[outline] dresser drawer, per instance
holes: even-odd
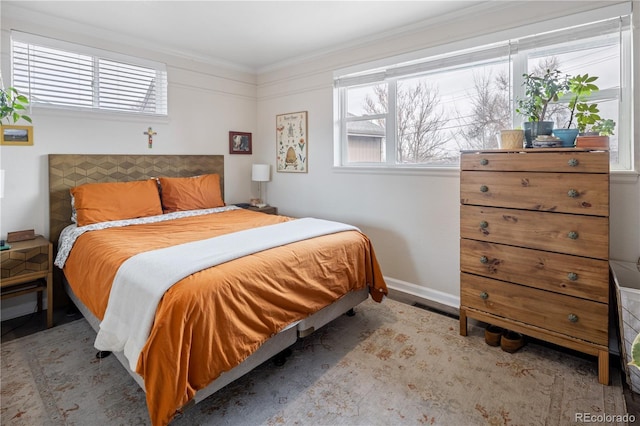
[[[508,209],[462,205],[461,209],[460,232],[463,238],[513,245],[526,248],[530,248],[601,259],[608,259],[609,249],[608,241],[609,229],[609,221],[608,217],[582,216],[559,213],[540,212]]]
[[[463,171],[461,175],[460,194],[462,204],[503,207],[531,210],[583,214],[588,215],[609,216],[609,198],[608,193],[609,183],[608,174],[543,173],[537,172],[507,172],[501,173],[486,171]]]
[[[461,156],[461,170],[509,171],[550,172],[575,173],[598,173],[609,174],[609,152],[571,151],[560,151],[552,152],[539,149],[524,150],[517,152],[464,152]]]
[[[608,345],[608,305],[518,285],[462,273],[461,278],[461,306],[472,308],[503,317],[602,345]]]
[[[593,259],[556,253],[465,239],[461,239],[461,258],[460,265],[461,271],[504,281],[508,281],[554,292],[601,302],[608,303],[609,289],[609,269],[607,260]]]

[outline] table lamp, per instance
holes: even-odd
[[[259,202],[255,205],[260,208],[267,206],[266,199],[266,190],[264,200],[262,194],[262,183],[270,181],[270,164],[252,164],[252,181],[259,183]]]

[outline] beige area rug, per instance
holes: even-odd
[[[269,361],[173,420],[175,425],[561,425],[581,424],[575,417],[612,420],[626,412],[619,371],[611,370],[612,386],[602,386],[597,382],[597,359],[579,357],[531,343],[513,355],[485,344],[482,329],[471,326],[468,338],[460,336],[456,319],[390,300],[377,304],[369,300],[356,307],[356,317],[343,316],[293,346],[293,353],[284,366],[277,367]],[[13,341],[2,345],[1,425],[132,425],[149,423],[143,392],[113,356],[98,362],[93,345],[95,334],[84,319]],[[599,424],[625,424],[606,420]]]

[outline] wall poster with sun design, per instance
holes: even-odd
[[[277,172],[287,172],[308,173],[308,160],[307,156],[308,150],[307,111],[276,115]]]

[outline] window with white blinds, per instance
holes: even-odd
[[[22,93],[28,95],[33,105],[84,109],[116,111],[140,114],[167,115],[167,77],[166,68],[164,64],[79,45],[14,31],[12,35],[12,85]]]

